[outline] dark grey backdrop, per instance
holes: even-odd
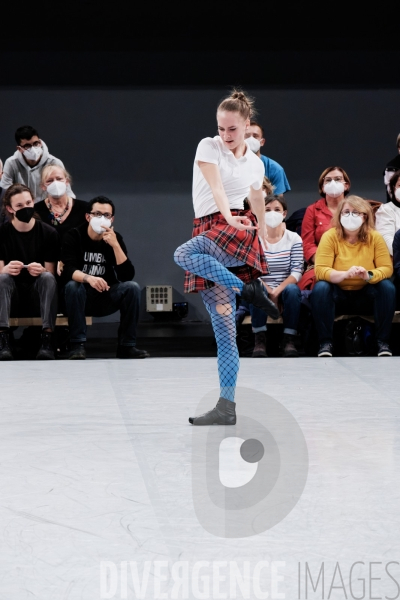
[[[136,279],[143,286],[153,283],[172,284],[176,300],[182,299],[183,272],[172,262],[174,248],[190,237],[192,216],[191,193],[191,172],[196,145],[202,137],[216,135],[215,111],[218,101],[227,93],[224,89],[157,90],[135,89],[2,89],[0,93],[0,155],[3,161],[15,150],[14,130],[25,123],[35,126],[53,154],[62,159],[73,176],[73,188],[78,198],[87,199],[99,194],[109,195],[117,205],[116,228],[124,237],[137,271]],[[347,170],[352,180],[352,192],[384,201],[382,174],[385,163],[396,154],[395,139],[400,130],[400,90],[249,90],[256,98],[260,121],[265,125],[267,142],[264,152],[284,166],[292,188],[286,196],[291,212],[316,200],[318,196],[316,181],[325,166],[339,164]],[[197,295],[189,295],[190,318],[207,320],[207,316]]]

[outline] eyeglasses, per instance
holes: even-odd
[[[338,182],[344,182],[344,178],[342,177],[333,177],[335,178],[329,177],[325,177],[324,179],[325,183],[329,183],[333,181]]]
[[[36,148],[36,147],[40,147],[42,146],[42,142],[40,140],[36,141],[32,144],[30,144],[28,143],[22,146],[19,146],[25,150],[28,150],[33,147],[32,146]]]
[[[341,215],[345,217],[349,217],[351,215],[354,217],[362,216],[366,214],[365,213],[361,213],[357,211],[349,212],[351,211],[346,210],[341,213]]]
[[[98,211],[94,211],[96,212],[91,212],[90,214],[95,217],[99,218],[104,217],[107,219],[111,219],[113,215],[109,213],[102,213]]]

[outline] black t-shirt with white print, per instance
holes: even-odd
[[[88,224],[86,223],[78,227],[72,229],[65,234],[62,245],[61,260],[64,264],[63,271],[63,277],[64,281],[68,281],[72,279],[73,273],[77,270],[81,271],[86,274],[102,278],[111,286],[119,281],[123,282],[132,280],[135,273],[134,267],[128,257],[123,264],[117,265],[113,248],[108,244],[102,240],[98,241],[91,239],[88,234]],[[121,235],[116,232],[117,239],[123,252],[127,255],[127,250],[125,244]]]
[[[50,226],[36,219],[34,226],[29,232],[19,232],[12,224],[12,222],[7,222],[0,227],[0,259],[6,265],[13,260],[20,261],[25,265],[35,262],[45,266],[45,262],[58,263],[60,252],[60,246],[59,237],[55,230]],[[18,276],[13,276],[16,282],[28,284],[36,281],[37,277],[31,276],[26,268],[22,268]]]

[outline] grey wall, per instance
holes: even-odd
[[[73,188],[78,197],[87,199],[99,194],[109,195],[117,204],[116,228],[124,237],[137,271],[137,280],[143,286],[152,283],[168,283],[174,285],[176,300],[182,299],[183,272],[172,262],[174,248],[190,237],[192,216],[191,195],[191,172],[196,145],[202,137],[215,135],[215,112],[218,101],[226,94],[224,89],[205,90],[37,89],[0,89],[0,155],[3,161],[16,149],[13,134],[18,125],[29,124],[35,126],[53,154],[62,159],[73,176]],[[260,121],[266,126],[267,142],[264,153],[281,163],[285,169],[293,190],[286,197],[291,211],[315,201],[318,196],[316,183],[319,175],[326,166],[337,164],[345,167],[352,180],[352,192],[383,201],[382,171],[385,163],[396,154],[395,139],[400,130],[400,90],[249,90],[256,98]],[[190,295],[191,318],[206,319],[206,314],[197,295]]]

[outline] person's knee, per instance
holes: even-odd
[[[64,294],[65,298],[67,298],[75,296],[85,296],[86,292],[83,284],[72,280],[65,285],[64,290]]]
[[[8,274],[0,274],[0,286],[8,286],[12,285],[13,281],[12,277]]]
[[[284,298],[286,297],[295,300],[301,300],[301,292],[297,284],[291,283],[283,290],[282,294]]]
[[[225,316],[231,315],[233,311],[233,306],[229,303],[225,304],[221,303],[217,303],[215,307],[216,313],[220,315]]]

